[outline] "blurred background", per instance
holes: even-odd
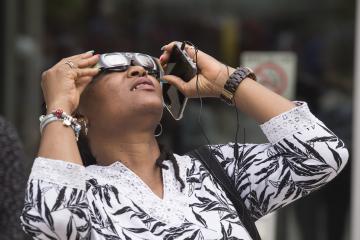
[[[0,113],[1,117],[0,130],[10,134],[0,133],[0,158],[0,182],[1,186],[0,209],[0,239],[25,239],[18,225],[18,220],[11,221],[3,216],[19,211],[9,207],[16,202],[22,205],[24,185],[29,173],[39,142],[39,118],[42,101],[40,83],[42,71],[46,70],[62,58],[90,50],[94,50],[99,53],[117,51],[134,51],[159,56],[161,46],[173,40],[189,40],[199,48],[225,63],[232,66],[244,65],[252,67],[260,77],[260,82],[291,99],[307,101],[313,113],[326,123],[351,149],[353,92],[354,78],[355,0],[304,0],[300,1],[278,0],[259,1],[249,0],[190,0],[51,0],[1,0],[0,5],[1,12],[0,37],[1,54],[0,61]],[[350,157],[350,162],[339,176],[324,188],[261,220],[257,224],[264,240],[341,240],[350,239],[350,171],[353,162]],[[198,125],[199,101],[190,100],[181,121],[174,121],[166,111],[162,122],[164,129],[160,141],[170,146],[178,153],[184,153],[198,146],[206,143]],[[202,124],[212,144],[233,141],[235,135],[236,119],[235,110],[216,99],[206,100],[202,115]],[[266,140],[255,122],[241,114],[240,119],[240,142],[262,142]],[[7,141],[12,143],[9,148]]]

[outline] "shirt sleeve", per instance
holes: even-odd
[[[21,217],[22,226],[25,232],[36,239],[88,239],[90,232],[90,226],[88,204],[85,189],[85,167],[59,160],[54,160],[43,158],[36,158],[28,181],[25,196],[25,202]]]
[[[321,187],[334,178],[344,167],[347,162],[349,154],[343,142],[317,118],[311,113],[306,103],[296,101],[296,107],[271,119],[260,126],[269,141],[265,144],[240,144],[237,151],[234,143],[212,146],[216,155],[221,162],[230,178],[234,181],[239,194],[255,220],[304,196]],[[238,156],[235,158],[236,151]]]

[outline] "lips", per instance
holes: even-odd
[[[130,90],[130,91],[145,90],[154,90],[155,88],[154,83],[149,79],[145,77],[139,77],[132,86]]]

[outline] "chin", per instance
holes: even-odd
[[[134,102],[134,110],[136,110],[136,112],[144,114],[156,114],[160,116],[160,118],[161,118],[163,110],[163,100],[157,96],[153,96],[155,97],[145,97],[139,101]]]

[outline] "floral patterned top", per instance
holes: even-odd
[[[21,219],[23,230],[36,239],[178,239],[240,239],[247,240],[251,238],[239,219],[235,209],[223,190],[205,168],[199,160],[186,155],[175,155],[180,169],[180,177],[185,181],[185,189],[180,192],[180,183],[175,179],[174,169],[170,161],[163,162],[170,168],[162,171],[164,187],[163,199],[159,198],[137,175],[120,162],[116,162],[108,166],[100,166],[94,165],[85,167],[60,160],[52,160],[39,157],[35,160],[29,180]],[[265,144],[242,144],[239,148],[239,158],[234,160],[234,144],[230,143],[211,146],[222,165],[234,183],[239,194],[252,216],[257,219],[323,186],[337,175],[343,168],[348,158],[348,152],[343,142],[309,111],[306,103],[297,102],[296,107],[264,123],[261,127],[270,142]]]

